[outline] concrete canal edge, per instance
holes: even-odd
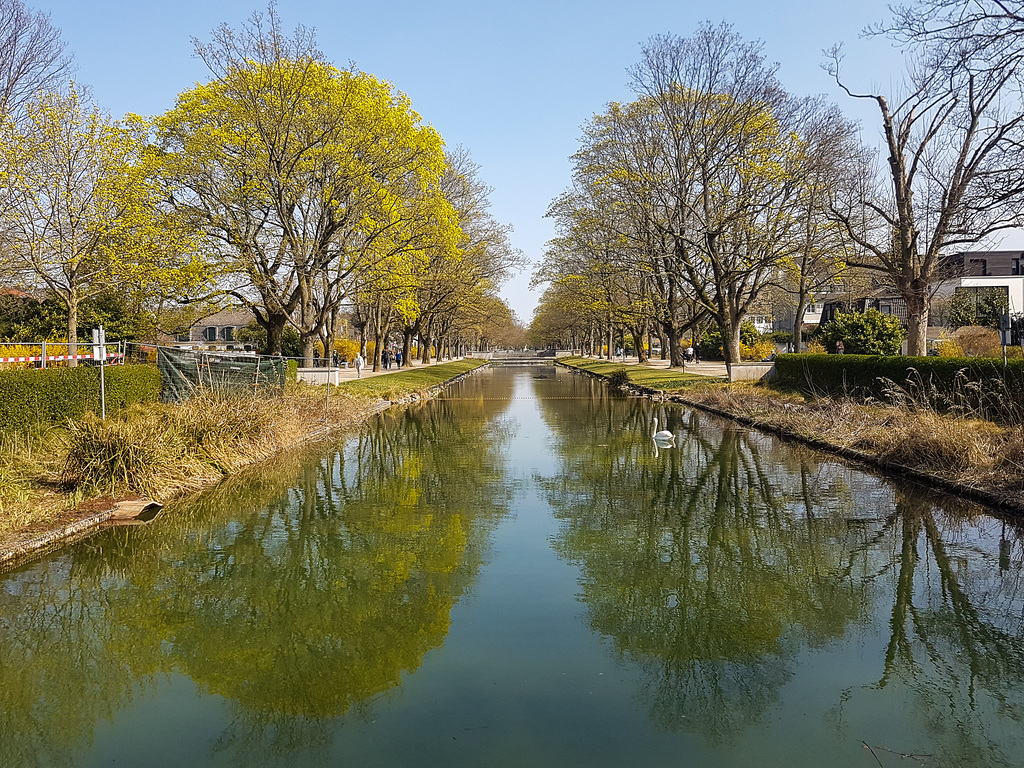
[[[936,487],[966,499],[988,505],[997,509],[1024,515],[1024,499],[1013,501],[998,496],[984,489],[964,484],[912,467],[889,461],[875,455],[790,432],[772,424],[729,412],[689,399],[684,396],[633,384],[622,387],[626,393],[664,402],[672,402],[750,427],[758,431],[774,435],[783,440],[800,443],[812,448],[834,454],[848,460],[876,469],[889,476],[900,477]],[[607,380],[605,376],[561,363],[557,363],[567,369],[600,379]]]
[[[29,539],[0,547],[0,574],[10,571],[26,563],[91,535],[117,518],[124,502],[116,502],[109,508],[47,531]],[[362,422],[393,406],[431,399],[450,385],[490,366],[484,365],[458,375],[444,382],[396,401],[381,400],[371,404],[362,416]],[[288,446],[282,450],[295,449],[327,437],[332,432],[353,426],[348,424],[335,428],[327,427],[308,433],[303,441]],[[142,504],[147,506],[156,503],[145,499]],[[217,483],[210,483],[205,488],[213,487]],[[198,490],[190,487],[186,491]]]

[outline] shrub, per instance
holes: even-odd
[[[341,360],[353,360],[358,353],[360,346],[358,340],[346,339],[342,339],[335,342],[335,347]]]
[[[749,345],[741,342],[740,347],[741,359],[747,361],[762,361],[769,357],[776,349],[775,343],[768,338],[763,338]]]
[[[896,316],[882,314],[873,308],[863,313],[837,313],[834,319],[818,328],[817,339],[830,351],[835,350],[837,341],[843,341],[846,354],[871,355],[899,355],[905,334]]]
[[[953,336],[964,353],[960,356],[973,357],[996,357],[1001,355],[1001,339],[998,331],[992,328],[977,326],[965,326],[958,329]]]
[[[954,338],[942,338],[935,344],[935,349],[939,357],[949,357],[960,358],[966,356],[962,347],[958,341]]]
[[[608,376],[608,381],[611,386],[619,390],[630,382],[628,371],[623,368],[618,368],[610,373]]]
[[[98,367],[79,366],[75,368],[54,368],[31,370],[0,371],[0,424],[6,429],[20,429],[35,423],[61,423],[69,419],[79,419],[88,411],[100,412],[100,376]],[[143,365],[124,366],[107,366],[104,371],[106,401],[108,414],[114,414],[136,403],[159,401],[161,386],[160,374],[155,367]]]
[[[776,359],[777,382],[781,386],[816,395],[834,397],[849,396],[864,400],[900,401],[903,405],[923,404],[936,411],[955,411],[966,415],[1017,424],[1022,418],[1020,403],[1024,400],[1024,360],[1013,360],[1004,368],[1000,361],[978,358],[957,358],[810,354],[783,354]]]
[[[740,331],[740,343],[750,346],[761,340],[761,335],[752,321],[745,320],[741,322]]]
[[[698,356],[704,360],[721,360],[724,356],[721,333],[716,329],[705,332],[696,345]]]

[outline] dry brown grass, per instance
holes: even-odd
[[[848,399],[839,400],[823,399],[807,402],[798,397],[786,396],[765,388],[752,386],[735,386],[725,389],[694,389],[687,398],[732,414],[747,418],[801,438],[824,441],[837,447],[854,450],[972,487],[987,487],[998,493],[1012,493],[1024,486],[1024,426],[1005,427],[992,422],[957,414],[939,413],[928,409],[927,403],[909,402],[899,405],[860,404]]]
[[[266,459],[285,449],[322,438],[339,428],[353,425],[365,418],[374,401],[323,387],[291,387],[286,397],[266,399],[202,392],[183,404],[139,406],[105,422],[92,415],[64,428],[41,428],[15,433],[0,433],[0,542],[15,540],[17,532],[30,532],[62,524],[80,516],[73,511],[83,502],[99,497],[120,498],[142,496],[164,501],[182,492],[195,490],[241,468]]]
[[[888,461],[928,471],[956,474],[991,470],[997,462],[996,444],[1004,431],[992,423],[927,413],[897,413],[887,426],[873,429],[869,435],[852,442],[849,447],[873,453]]]

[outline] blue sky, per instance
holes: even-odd
[[[616,3],[575,0],[496,2],[459,0],[351,2],[282,1],[277,8],[287,31],[299,24],[315,28],[320,49],[339,67],[354,62],[360,69],[387,80],[409,95],[414,108],[452,145],[465,145],[481,168],[481,178],[494,189],[491,209],[497,220],[514,225],[513,242],[532,262],[539,259],[554,230],[544,215],[551,200],[570,184],[570,156],[576,149],[581,125],[611,101],[630,100],[626,70],[638,60],[641,43],[656,34],[690,35],[701,21],[728,21],[744,38],[764,41],[767,59],[780,63],[780,79],[793,94],[826,94],[863,125],[869,142],[878,136],[877,118],[869,103],[854,101],[839,92],[820,67],[823,49],[842,41],[847,52],[846,75],[854,88],[891,90],[902,74],[902,60],[885,41],[862,39],[861,29],[887,17],[886,2],[865,0],[858,3],[760,2],[737,0],[633,0]],[[253,0],[147,2],[116,0],[26,0],[33,7],[49,13],[76,58],[78,82],[90,85],[100,106],[119,118],[123,113],[158,114],[172,107],[178,93],[209,77],[204,65],[193,57],[192,37],[205,41],[222,21],[234,27],[265,6]],[[506,285],[503,294],[523,321],[528,322],[538,297],[528,291],[528,271]]]

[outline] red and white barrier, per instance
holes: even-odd
[[[73,359],[77,360],[90,359],[95,359],[94,355],[90,354],[80,354],[76,355],[57,355],[51,356],[47,355],[44,359],[48,362],[53,361],[64,361]],[[0,357],[0,363],[35,362],[39,362],[43,360],[43,356],[4,357]],[[117,353],[109,353],[107,356],[107,362],[114,364],[122,364],[124,359],[124,355]]]

